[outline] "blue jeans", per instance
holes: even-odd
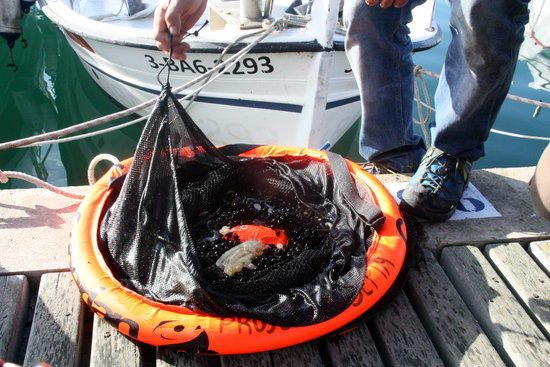
[[[476,160],[484,155],[484,144],[511,84],[520,46],[523,40],[524,27],[528,20],[528,0],[450,0],[452,11],[450,22],[452,37],[435,97],[436,119],[431,129],[432,145],[456,157]],[[410,11],[425,0],[413,0],[401,9],[393,8],[385,9],[367,6],[363,0],[345,0],[343,17],[348,30],[346,41],[346,51],[360,90],[362,109],[362,125],[360,139],[360,153],[368,161],[382,164],[399,172],[411,172],[415,171],[425,151],[423,140],[414,134],[412,121],[413,111],[414,83],[411,41],[407,24],[412,18]]]

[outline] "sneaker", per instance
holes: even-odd
[[[425,154],[417,171],[410,181],[403,193],[401,204],[402,209],[411,213],[417,217],[433,221],[441,222],[450,218],[456,210],[464,191],[467,186],[472,166],[472,161],[465,159],[460,159],[452,156],[436,148],[432,148]]]

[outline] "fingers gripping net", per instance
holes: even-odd
[[[361,288],[365,270],[365,254],[373,229],[347,200],[330,165],[308,157],[244,158],[229,153],[232,149],[214,147],[185,111],[167,86],[160,97],[144,129],[129,174],[111,183],[112,191],[102,221],[100,236],[103,254],[114,275],[126,286],[151,299],[169,304],[185,306],[197,312],[228,316],[245,316],[284,326],[300,326],[321,322],[338,314],[351,304]],[[287,243],[245,244],[241,249],[235,247],[245,242],[227,228],[241,228],[248,225],[267,229],[274,239],[283,232]],[[229,275],[218,263],[236,253],[255,249],[248,262]]]

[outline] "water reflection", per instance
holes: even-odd
[[[28,45],[24,49],[22,39],[18,40],[13,51],[18,69],[15,73],[5,66],[10,58],[4,41],[0,42],[0,121],[0,141],[7,141],[58,129],[120,110],[120,106],[95,85],[93,81],[85,71],[72,50],[56,27],[37,9],[33,8],[28,16],[24,16],[23,29],[23,37]],[[131,156],[142,127],[135,126],[116,133],[65,144],[4,151],[0,152],[0,169],[25,172],[59,186],[86,184],[86,169],[89,161],[96,155],[102,152],[108,152],[121,157]],[[7,185],[2,185],[0,188],[14,188],[33,187],[33,185],[17,180],[10,180]]]
[[[25,16],[24,21],[25,31],[29,30],[16,44],[13,52],[18,68],[17,73],[9,68],[4,67],[8,49],[2,43],[0,78],[3,82],[2,95],[0,102],[0,113],[3,123],[0,129],[2,140],[7,140],[36,134],[58,128],[58,112],[55,104],[56,98],[55,87],[53,81],[60,63],[57,58],[59,41],[56,32],[52,32],[50,23],[34,10],[31,16]],[[36,176],[57,185],[67,185],[66,172],[61,161],[60,152],[57,146],[37,147],[0,153],[1,169],[22,171]],[[9,187],[32,187],[32,185],[22,182],[12,182]]]
[[[534,80],[527,85],[534,89],[542,89],[550,92],[550,32],[548,32],[548,26],[550,23],[550,4],[545,4],[547,0],[532,0],[530,4],[530,20],[526,30],[526,39],[520,51],[520,60],[526,62]]]

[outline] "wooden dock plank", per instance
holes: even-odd
[[[76,366],[79,352],[83,311],[83,307],[77,287],[73,282],[70,273],[50,273],[42,275],[31,329],[24,362],[24,366],[34,366],[42,362],[46,362],[52,366]]]
[[[157,348],[156,367],[208,367],[208,357],[189,353],[179,353],[173,350],[164,348]]]
[[[539,241],[535,242],[529,243],[528,250],[531,255],[545,273],[550,277],[550,241]]]
[[[0,254],[0,274],[12,273],[30,275],[39,275],[45,272],[60,272],[69,270],[69,259],[67,255],[67,248],[70,240],[69,235],[73,216],[79,205],[79,201],[56,194],[45,189],[16,189],[14,190],[0,190],[0,209],[2,213],[0,220]],[[87,192],[88,186],[64,188],[74,193],[82,194]]]
[[[323,365],[321,357],[315,342],[306,343],[291,347],[281,349],[270,352],[271,357],[274,366],[283,366],[318,367]]]
[[[409,278],[406,284],[407,295],[425,327],[440,356],[446,365],[459,366],[504,366],[503,362],[485,334],[433,255],[424,249],[422,258],[417,266],[411,270]]]
[[[328,353],[332,365],[337,366],[384,366],[366,323],[363,322],[356,328],[342,335],[327,338]]]
[[[272,366],[271,358],[269,353],[252,353],[254,354],[240,355],[230,355],[221,357],[221,366],[224,367],[268,367]]]
[[[94,315],[92,343],[91,346],[91,354],[90,367],[119,366],[127,365],[130,366],[143,366],[143,360],[139,344],[120,333],[112,326],[96,315]]]
[[[17,275],[13,276],[0,276],[0,359],[7,361],[14,361],[16,357],[25,322],[28,299],[28,283],[25,276]]]
[[[519,366],[540,366],[547,365],[550,360],[550,344],[542,333],[528,315],[478,248],[470,246],[463,246],[459,247],[449,247],[442,250],[441,263],[454,285],[464,300],[503,359],[509,363]]]
[[[485,249],[485,254],[489,260],[516,296],[544,334],[550,340],[550,279],[536,264],[519,243],[508,243],[506,244],[496,244],[488,245]]]
[[[373,319],[373,334],[379,342],[378,345],[386,360],[395,366],[443,366],[443,363],[425,330],[420,320],[414,311],[409,301],[403,292],[400,292],[394,300],[389,306]]]

